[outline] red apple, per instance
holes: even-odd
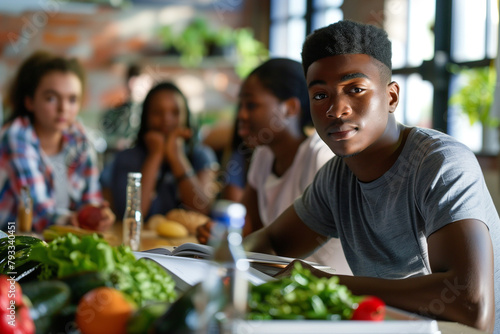
[[[86,205],[79,210],[77,217],[80,228],[91,230],[97,230],[99,223],[103,218],[101,211],[101,207],[89,204],[90,205]]]

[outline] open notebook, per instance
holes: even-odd
[[[157,248],[140,252],[134,252],[135,258],[147,258],[160,264],[174,279],[178,290],[183,291],[203,280],[210,269],[215,264],[210,261],[213,253],[213,247],[206,245],[191,243],[185,243],[171,250],[164,248]],[[284,257],[260,253],[246,252],[247,260],[251,266],[248,272],[248,280],[255,285],[258,285],[273,279],[273,276],[287,266],[295,258]],[[334,273],[330,267],[318,265],[317,263],[305,261],[319,269]]]
[[[246,252],[247,261],[249,261],[251,267],[260,271],[270,276],[273,276],[284,268],[295,259],[293,258],[253,252]],[[192,243],[185,243],[170,250],[163,248],[157,248],[145,251],[146,252],[173,256],[178,257],[183,257],[208,260],[212,258],[213,252],[213,247],[207,245]],[[308,261],[303,261],[318,269],[326,271],[334,274],[335,272],[332,268]]]
[[[156,253],[151,251],[145,252],[133,252],[137,259],[144,258],[154,261],[161,265],[172,277],[176,283],[176,290],[183,292],[205,279],[215,263],[209,260],[196,258],[182,257]],[[250,267],[247,276],[248,281],[255,285],[258,285],[271,280],[274,280],[274,278],[254,268]]]

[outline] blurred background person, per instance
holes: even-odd
[[[125,78],[125,83],[126,93],[125,100],[112,108],[106,111],[102,117],[101,127],[104,134],[107,145],[107,155],[112,157],[114,153],[130,147],[137,135],[137,131],[139,130],[141,113],[141,105],[147,93],[152,87],[153,81],[150,75],[146,73],[141,65],[136,63],[131,63],[127,68]]]
[[[247,176],[247,183],[241,201],[247,209],[247,215],[243,233],[247,235],[269,224],[299,196],[312,181],[316,172],[334,155],[315,132],[305,133],[313,125],[309,109],[309,96],[301,64],[291,59],[277,58],[265,62],[251,72],[242,84],[239,95],[238,116],[238,134],[249,147],[255,147]],[[351,274],[340,243],[337,239],[331,239],[327,244],[317,250],[307,259],[334,268],[338,273]],[[214,222],[208,222],[198,228],[197,236],[200,243],[207,243]]]
[[[3,230],[8,222],[15,222],[22,188],[28,189],[33,203],[33,229],[39,232],[51,224],[77,224],[75,212],[87,204],[101,206],[101,219],[95,228],[99,230],[106,230],[113,224],[115,217],[107,205],[103,200],[98,180],[99,172],[96,166],[96,155],[82,125],[78,122],[77,117],[81,107],[85,82],[84,70],[76,58],[69,59],[41,51],[34,53],[21,64],[8,93],[8,100],[12,113],[4,125],[0,134],[0,223]]]
[[[115,213],[121,217],[125,209],[127,176],[128,172],[142,172],[142,212],[145,219],[154,214],[164,214],[175,208],[184,208],[207,214],[217,193],[215,180],[219,165],[216,156],[212,149],[197,142],[197,137],[190,126],[190,112],[186,98],[176,85],[169,82],[162,82],[153,87],[146,96],[143,105],[140,126],[134,147],[117,153],[115,160],[107,167],[111,169],[110,178],[102,179],[104,185],[110,188],[111,199]]]
[[[250,162],[253,151],[253,148],[247,146],[239,134],[237,125],[238,119],[236,118],[234,123],[233,132],[230,143],[227,146],[222,155],[222,162],[223,170],[220,175],[219,180],[221,189],[219,198],[239,202],[242,200],[247,181],[247,175]]]

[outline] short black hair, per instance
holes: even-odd
[[[309,67],[312,63],[320,59],[331,56],[347,54],[365,54],[370,56],[384,64],[389,70],[389,78],[392,67],[392,46],[387,34],[384,30],[373,25],[364,24],[348,20],[342,20],[335,23],[316,30],[306,38],[302,50],[302,63],[304,74],[306,74]]]

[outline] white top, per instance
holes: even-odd
[[[63,213],[67,213],[69,209],[70,203],[69,189],[68,180],[68,169],[65,162],[65,157],[64,152],[57,153],[59,154],[48,156],[50,164],[53,169],[54,173],[54,194],[56,207],[56,211]]]
[[[276,176],[271,169],[275,159],[272,151],[266,146],[260,146],[255,149],[249,168],[248,177],[248,183],[257,192],[259,211],[259,215],[264,226],[269,225],[302,194],[304,190],[312,181],[318,170],[335,155],[315,132],[301,144],[295,156],[293,163],[281,177]],[[333,268],[337,274],[352,274],[347,263],[338,239],[330,239],[327,244],[319,249],[307,259]]]

